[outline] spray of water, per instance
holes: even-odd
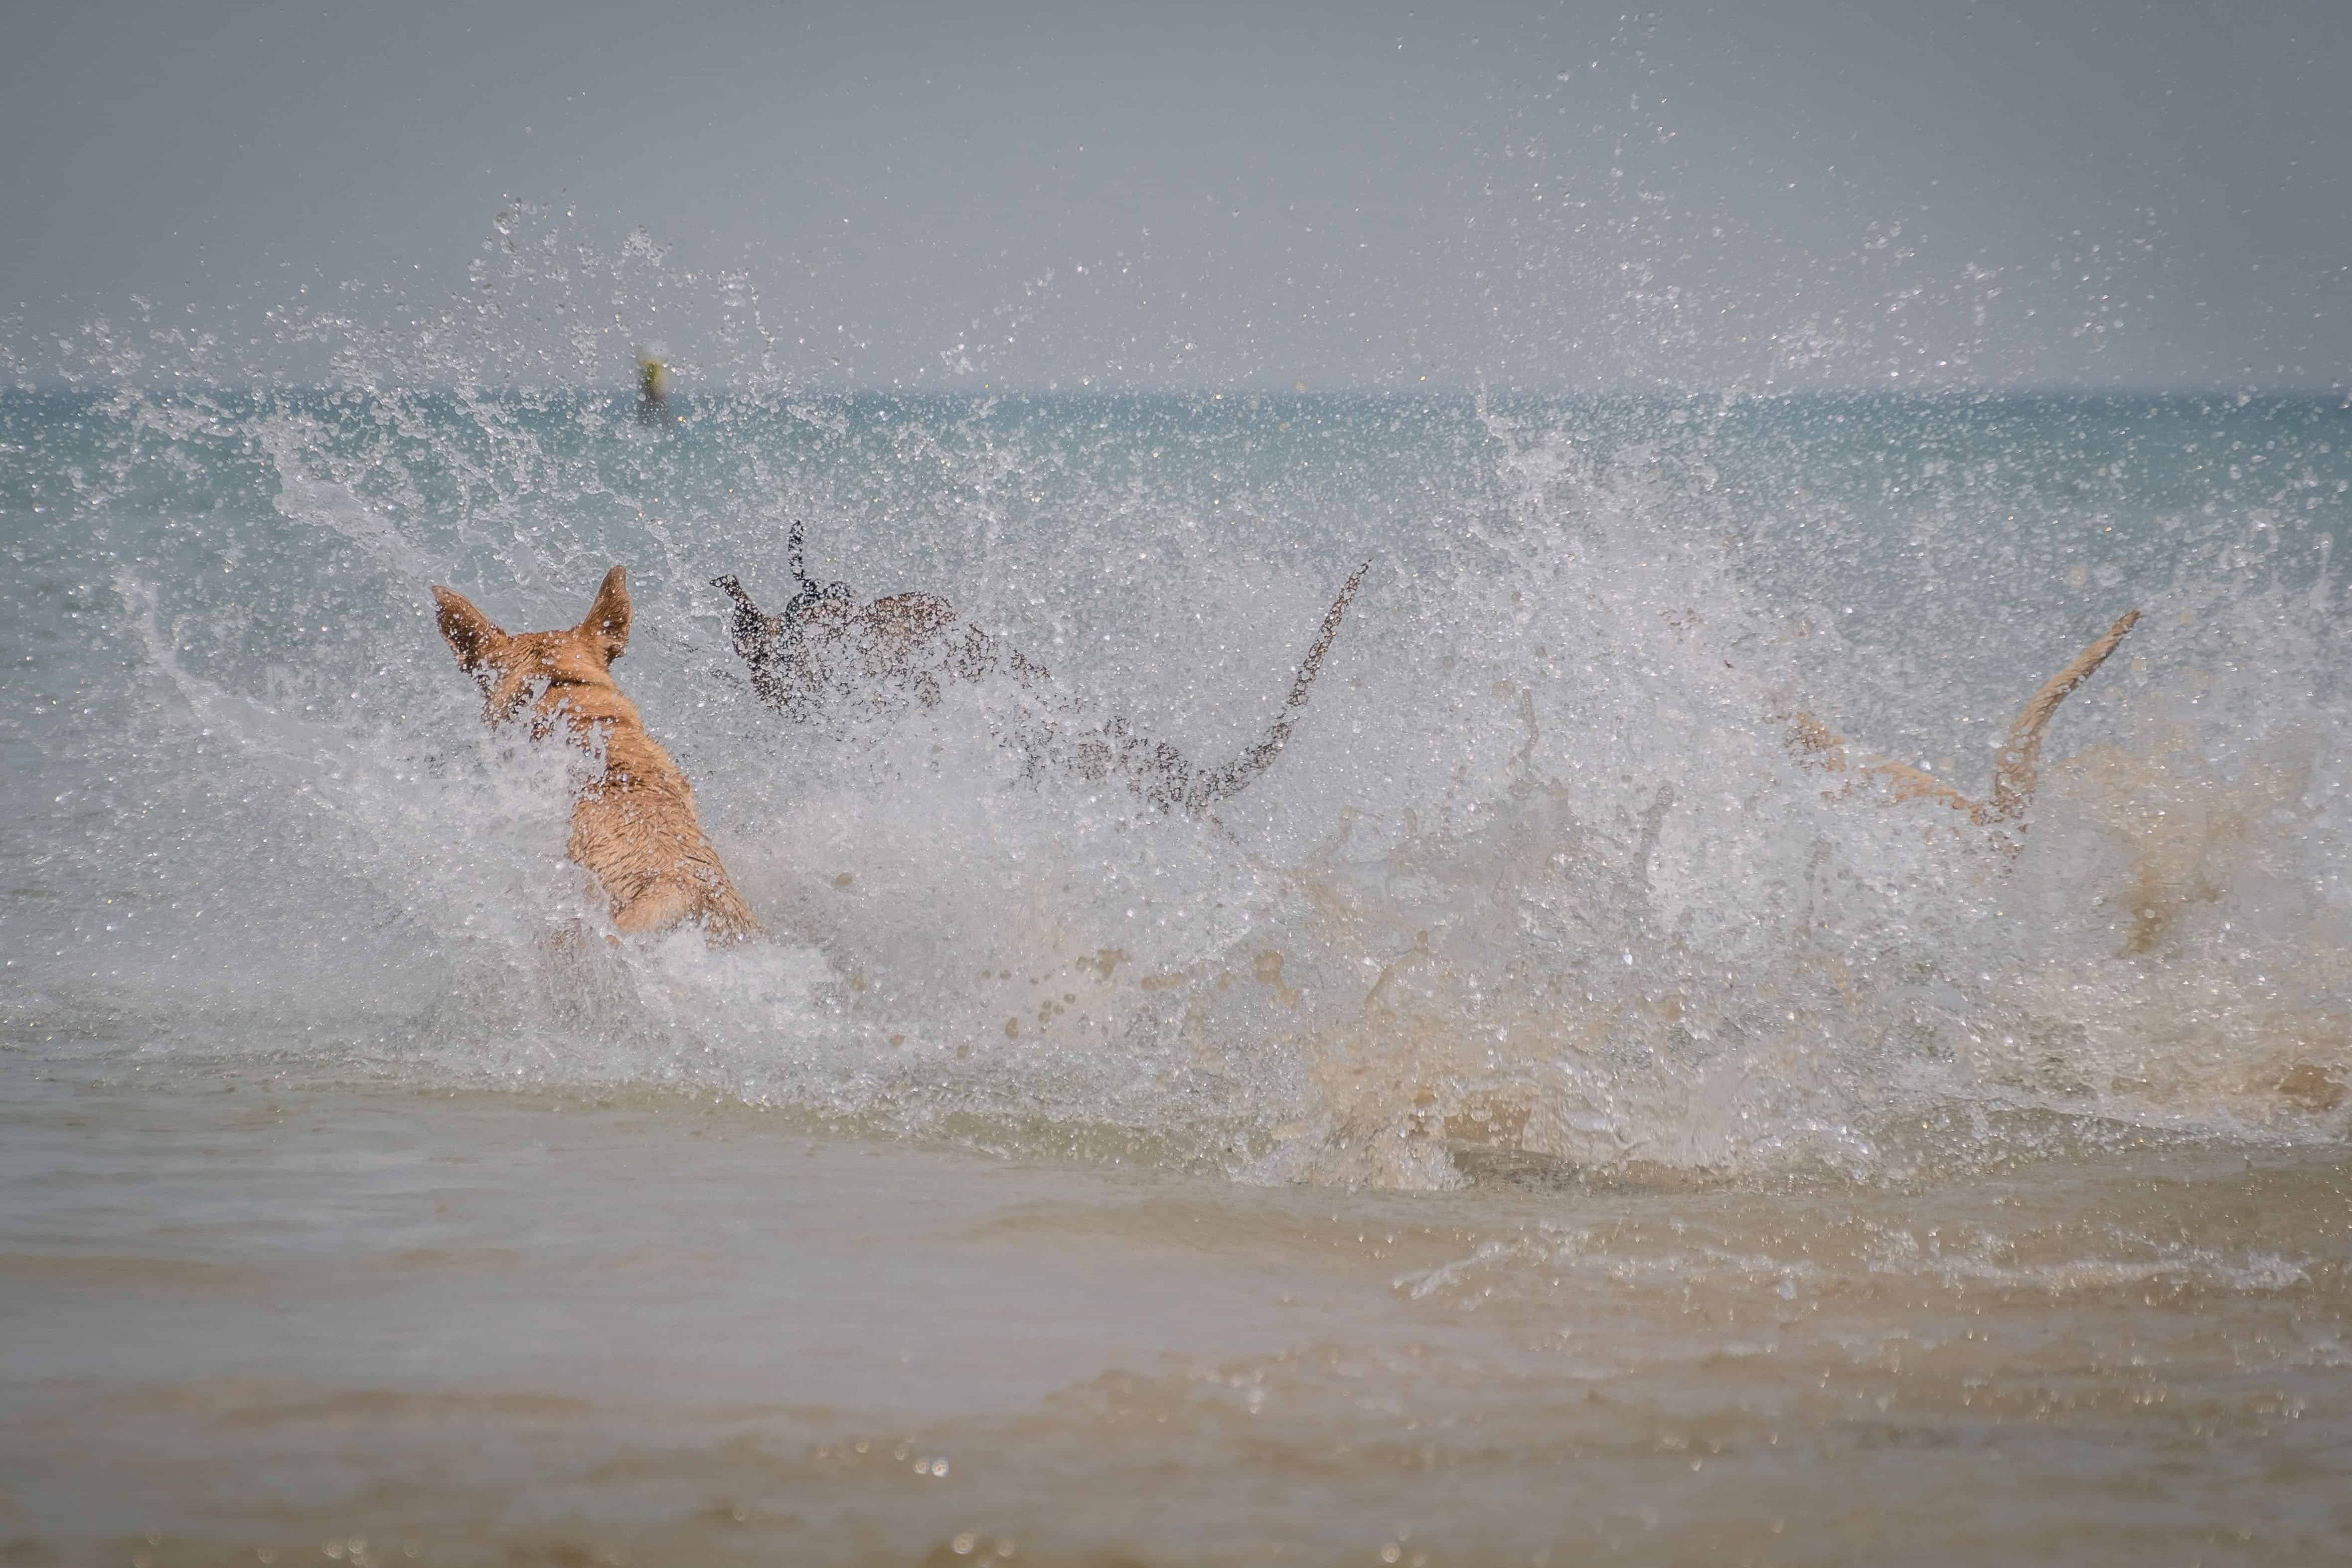
[[[43,804],[8,838],[11,1032],[186,1068],[258,1055],[296,1072],[738,1096],[858,1126],[996,1145],[1127,1150],[1266,1179],[1446,1187],[1487,1171],[1839,1172],[1874,1178],[2031,1151],[2035,1127],[2250,1140],[2342,1136],[2352,1068],[2343,668],[2330,529],[2340,526],[2345,411],[2326,404],[1809,401],[810,395],[787,385],[740,280],[682,282],[642,243],[606,256],[509,222],[463,308],[288,316],[286,331],[332,362],[331,390],[253,384],[222,347],[163,342],[106,388],[14,394],[5,418],[19,452],[10,740]],[[713,954],[689,934],[615,947],[563,837],[581,754],[488,731],[432,626],[425,584],[453,582],[509,626],[566,625],[614,561],[631,565],[638,632],[618,678],[695,782],[709,828],[775,942]],[[1339,577],[1375,563],[1315,695],[1266,776],[1204,816],[1159,812],[1118,784],[1029,764],[1004,742],[1035,697],[1006,674],[792,721],[755,700],[712,576],[782,581],[790,521],[860,594],[929,590],[1050,668],[1074,721],[1128,724],[1201,757],[1238,754],[1278,704]],[[1822,784],[1776,717],[1799,707],[1981,798],[2014,706],[2122,609],[2146,622],[2054,720],[2029,827],[2014,855],[1955,813]],[[667,360],[667,423],[638,421],[629,356],[652,328],[697,350]],[[2105,463],[2110,421],[2168,442]]]

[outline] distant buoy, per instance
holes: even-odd
[[[651,345],[640,351],[638,361],[638,418],[643,424],[666,423],[668,418],[668,401],[672,379],[670,370],[658,345]]]

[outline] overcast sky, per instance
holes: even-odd
[[[0,184],[11,228],[0,262],[0,328],[21,373],[94,317],[123,331],[193,322],[256,336],[328,310],[397,342],[441,312],[436,365],[591,380],[625,374],[631,342],[661,337],[693,377],[870,384],[1777,387],[2040,383],[2335,384],[2352,370],[2352,5],[2342,1],[1756,0],[1624,15],[1622,5],[758,4],[125,3],[39,0],[0,18]]]

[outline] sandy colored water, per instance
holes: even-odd
[[[2352,1173],[2339,1154],[2076,1143],[2053,1157],[1926,1185],[1602,1186],[1495,1163],[1467,1193],[1400,1195],[1258,1186],[1097,1162],[1057,1163],[831,1136],[782,1114],[671,1099],[620,1103],[291,1083],[256,1070],[169,1079],[17,1058],[0,1079],[0,1552],[9,1563],[827,1562],[1636,1563],[2333,1563],[2352,1558]]]

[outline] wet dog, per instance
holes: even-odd
[[[764,615],[733,574],[712,580],[735,604],[730,627],[733,648],[749,668],[752,689],[764,703],[794,718],[805,718],[826,703],[840,701],[884,702],[909,694],[928,706],[940,699],[942,679],[975,679],[1003,668],[1030,691],[1043,690],[1048,673],[976,626],[961,626],[950,602],[933,594],[895,594],[859,605],[845,582],[820,584],[805,572],[803,523],[794,522],[790,537],[787,563],[800,590],[779,615]]]
[[[495,725],[528,710],[534,739],[560,732],[602,760],[602,773],[583,788],[573,806],[569,855],[594,876],[608,898],[614,926],[625,934],[652,934],[695,922],[713,947],[730,944],[760,933],[759,925],[699,826],[690,784],[668,753],[645,731],[637,709],[614,684],[610,668],[625,651],[633,616],[624,566],[608,572],[583,621],[571,629],[509,635],[499,628],[462,595],[435,584],[439,629],[463,668],[485,692],[485,721]]]
[[[1849,757],[1850,742],[1803,710],[1784,710],[1771,715],[1791,727],[1791,746],[1801,763],[1825,773],[1857,774],[1854,783],[1883,786],[1893,804],[1927,799],[1960,813],[1975,825],[2004,827],[2011,834],[2021,833],[2039,782],[2041,752],[2045,731],[2063,701],[2111,656],[2142,615],[2136,608],[2123,616],[2034,693],[2018,713],[1996,758],[1990,798],[1976,801],[1922,769],[1879,756]],[[2014,849],[2011,837],[2001,841]]]
[[[793,524],[787,560],[800,591],[780,615],[765,615],[733,574],[712,580],[734,603],[731,640],[761,701],[796,719],[829,701],[844,700],[882,703],[908,695],[926,705],[938,701],[946,679],[977,680],[1001,671],[1051,710],[1069,716],[1078,703],[1052,690],[1050,672],[977,626],[961,621],[947,599],[922,592],[888,595],[860,605],[845,583],[820,584],[805,573],[802,525]],[[1092,726],[1046,715],[1005,738],[1021,752],[1029,777],[1056,766],[1096,783],[1118,777],[1155,809],[1198,814],[1235,795],[1263,775],[1284,750],[1344,616],[1370,564],[1368,561],[1347,579],[1300,666],[1280,713],[1252,746],[1223,766],[1199,767],[1171,745],[1134,734],[1123,719]]]

